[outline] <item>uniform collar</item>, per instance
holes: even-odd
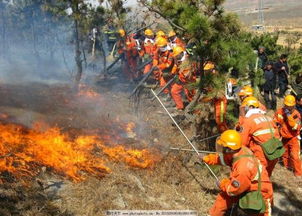
[[[154,40],[149,38],[145,38],[145,41],[144,42],[146,43],[151,42],[149,43],[154,43]]]
[[[245,116],[246,117],[248,118],[249,117],[254,114],[265,114],[266,112],[258,108],[254,109],[252,109],[247,112]]]

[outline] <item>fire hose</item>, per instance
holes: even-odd
[[[154,96],[158,101],[169,116],[173,122],[187,141],[191,146],[198,156],[201,155],[199,154],[203,152],[205,153],[209,153],[206,151],[198,151],[197,149],[186,135],[174,119],[162,102],[153,90],[151,88],[151,91]],[[219,180],[215,173],[214,172],[210,167],[209,165],[204,162],[203,162],[207,168],[216,180],[218,183],[219,181]]]

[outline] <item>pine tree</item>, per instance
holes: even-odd
[[[206,82],[204,82],[205,78],[203,67],[200,67],[202,81],[199,85],[199,91],[205,87],[211,87],[217,94],[223,90],[225,86],[226,76],[230,70],[234,70],[238,71],[240,77],[244,77],[254,68],[250,65],[255,61],[256,57],[250,43],[246,37],[246,33],[241,30],[241,26],[236,15],[231,13],[225,13],[223,6],[224,0],[157,0],[149,1],[141,0],[140,2],[150,10],[168,21],[171,26],[180,36],[184,37],[187,42],[194,41],[196,48],[194,51],[194,55],[197,61],[201,62],[201,66],[210,61],[214,62],[220,74],[219,76],[212,76],[208,77]]]

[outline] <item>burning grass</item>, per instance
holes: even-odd
[[[17,177],[30,176],[34,176],[38,174],[41,167],[45,167],[50,168],[54,172],[77,182],[85,179],[87,175],[101,177],[111,172],[110,168],[105,164],[107,160],[122,162],[132,167],[145,168],[152,168],[159,159],[158,155],[151,152],[151,150],[141,149],[143,150],[127,148],[120,145],[114,147],[114,143],[108,143],[108,135],[103,140],[101,136],[96,134],[92,135],[73,135],[66,132],[62,132],[59,128],[55,127],[49,128],[42,130],[42,124],[36,124],[32,130],[16,124],[6,124],[0,123],[0,172],[8,172]]]

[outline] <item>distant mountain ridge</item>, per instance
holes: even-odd
[[[225,5],[226,8],[231,10],[234,9],[234,10],[244,8],[249,8],[251,9],[258,8],[258,0],[226,0]],[[263,0],[264,4],[264,7],[272,7],[276,6],[276,7],[292,5],[302,5],[302,1],[300,0]]]

